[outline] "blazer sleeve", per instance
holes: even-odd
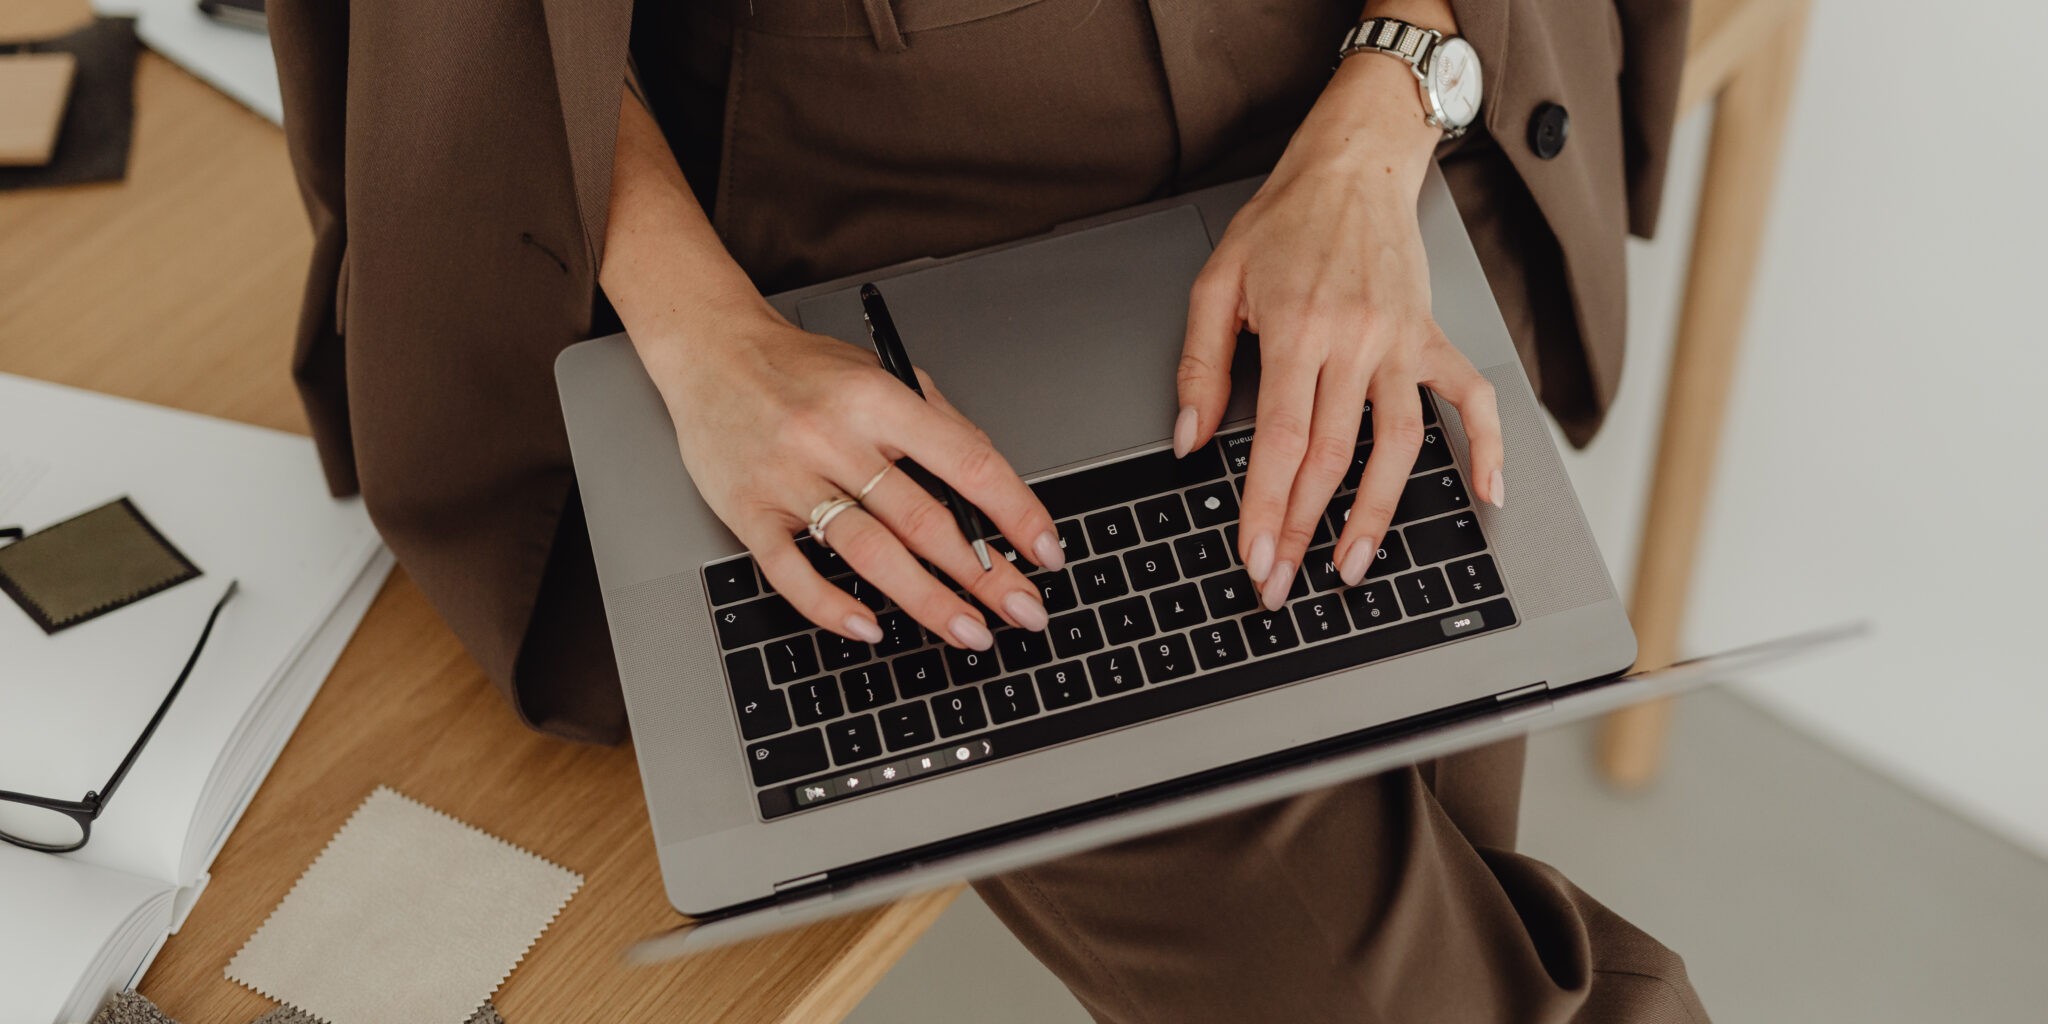
[[[1478,51],[1486,89],[1480,126],[1443,163],[1500,305],[1542,399],[1575,444],[1587,443],[1605,415],[1620,378],[1626,329],[1625,238],[1631,233],[1648,238],[1658,219],[1690,12],[1689,0],[1451,0],[1462,33]],[[1552,144],[1539,144],[1536,128],[1548,124]],[[1554,144],[1560,122],[1565,127],[1561,146]]]
[[[344,217],[344,138],[350,8],[346,2],[270,4],[268,26],[279,75],[288,154],[313,231],[313,247],[295,339],[292,372],[305,407],[331,492],[338,496],[358,493],[356,461],[350,436],[342,338],[346,292],[347,242]]]

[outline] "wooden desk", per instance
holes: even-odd
[[[618,955],[632,941],[677,923],[663,894],[632,751],[583,747],[540,737],[522,726],[402,571],[387,585],[213,868],[213,882],[180,933],[168,943],[139,989],[185,1024],[241,1024],[268,1010],[269,1002],[225,979],[223,969],[357,804],[380,782],[586,875],[586,883],[495,998],[510,1021],[824,1022],[841,1019],[950,901],[950,892],[660,967],[628,969]],[[292,329],[311,242],[279,131],[152,53],[138,68],[134,149],[125,183],[0,194],[0,370],[303,434],[306,426],[287,373]],[[86,17],[84,0],[9,0],[0,6],[0,38],[54,35]]]
[[[215,865],[213,885],[140,988],[186,1024],[240,1024],[266,1009],[266,1001],[224,979],[222,969],[357,803],[381,782],[587,875],[586,884],[496,997],[510,1021],[834,1021],[844,1016],[954,896],[952,891],[658,968],[626,969],[616,956],[631,941],[675,922],[664,902],[631,751],[570,746],[525,731],[402,572],[389,583]],[[0,195],[0,370],[300,433],[306,426],[285,370],[310,239],[278,130],[151,53],[138,68],[136,141],[125,183]],[[1684,107],[1721,97],[1634,609],[1647,663],[1670,660],[1746,298],[1807,0],[1698,0]],[[84,0],[13,0],[0,9],[0,38],[55,34],[85,17]],[[1654,768],[1661,717],[1649,710],[1610,731],[1610,767],[1637,781]]]

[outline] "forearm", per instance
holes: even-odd
[[[723,333],[720,327],[749,318],[774,315],[748,277],[726,251],[687,183],[657,124],[635,98],[622,97],[604,254],[598,280],[645,361],[654,365],[711,342]]]

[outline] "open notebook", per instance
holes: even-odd
[[[209,866],[378,591],[392,564],[359,501],[329,498],[311,440],[0,374],[0,523],[36,530],[125,495],[203,574],[93,620],[47,635],[19,608],[0,597],[0,789],[73,799],[101,786],[139,734],[190,653],[208,611],[232,578],[240,581],[187,685],[78,852],[53,856],[0,843],[0,1022],[29,1024],[86,1019],[106,993],[136,981],[168,934],[176,930],[206,885]]]

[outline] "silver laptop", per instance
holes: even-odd
[[[1360,587],[1343,587],[1327,557],[1337,521],[1324,524],[1286,608],[1266,613],[1235,556],[1235,519],[1257,381],[1241,368],[1226,425],[1205,449],[1175,461],[1169,442],[1189,285],[1256,181],[1196,192],[962,256],[919,260],[770,297],[801,328],[868,346],[857,286],[878,282],[911,353],[1032,485],[1060,525],[1068,567],[1045,573],[1021,564],[1045,595],[1052,626],[1043,635],[1004,629],[993,652],[950,650],[877,597],[885,643],[863,646],[811,627],[777,596],[690,484],[664,406],[624,335],[574,345],[557,362],[558,383],[669,902],[694,921],[639,948],[640,957],[669,956],[861,909],[911,892],[1006,870],[1480,744],[1706,681],[1736,665],[1811,641],[1766,645],[1724,662],[1629,679],[1636,641],[1447,189],[1433,171],[1419,206],[1439,324],[1497,389],[1514,498],[1503,511],[1472,500],[1465,437],[1449,403],[1429,400],[1428,437],[1374,571]],[[855,586],[836,556],[812,547],[815,565]]]

